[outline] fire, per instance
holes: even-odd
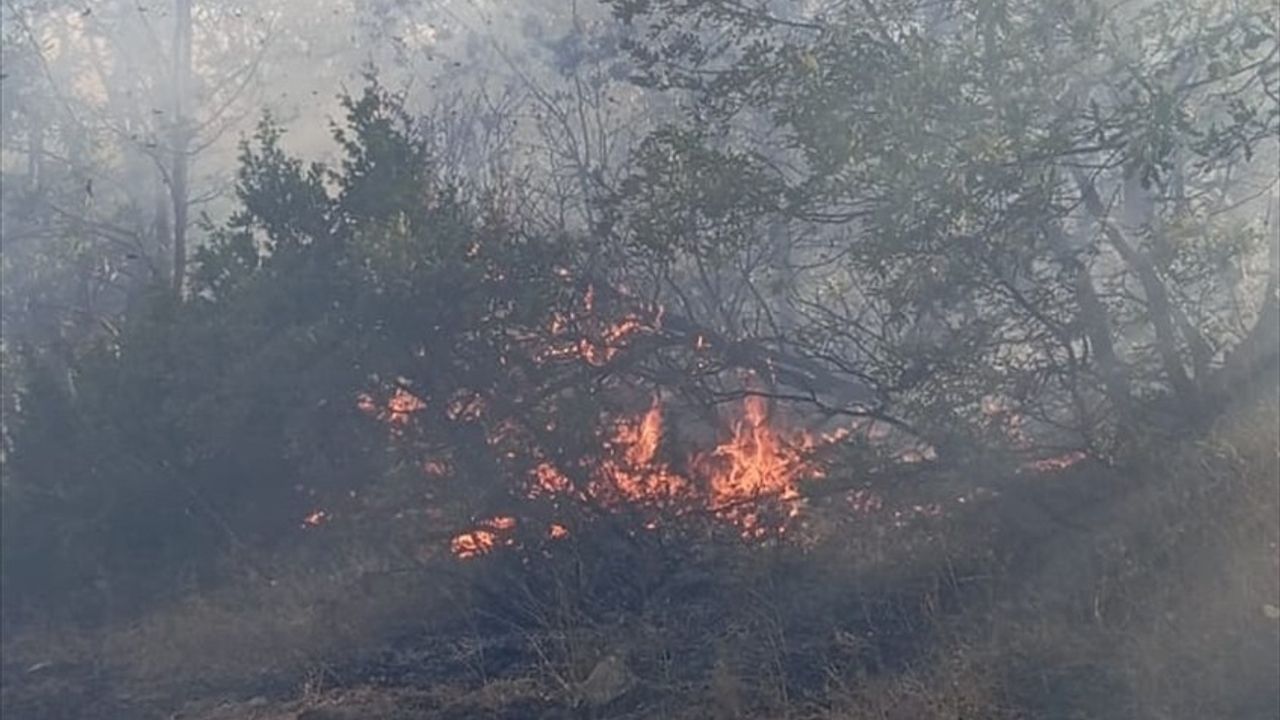
[[[819,435],[800,429],[788,429],[770,413],[769,400],[759,395],[748,396],[713,447],[685,453],[668,438],[661,398],[656,396],[647,409],[602,423],[595,435],[598,445],[585,456],[565,460],[563,450],[557,452],[536,439],[542,432],[557,433],[557,420],[541,418],[538,432],[531,432],[518,417],[503,414],[500,398],[472,389],[459,389],[430,399],[433,410],[452,423],[482,425],[488,447],[498,461],[524,475],[526,498],[550,501],[558,512],[566,500],[588,503],[607,511],[638,511],[640,523],[653,530],[674,518],[702,515],[734,527],[744,539],[755,540],[784,535],[803,511],[802,486],[825,477],[825,468],[813,457],[816,449],[842,442],[855,431],[872,443],[888,439],[888,427],[878,423]],[[663,331],[663,308],[629,300],[624,288],[608,295],[589,284],[573,303],[552,314],[537,330],[513,331],[512,338],[534,363],[576,362],[595,367],[606,366],[645,337]],[[413,393],[411,381],[398,377],[395,384],[356,396],[358,410],[389,425],[394,438],[403,439],[429,401]],[[451,539],[451,551],[459,558],[475,557],[516,542],[516,517],[498,516],[481,520]],[[419,458],[425,476],[438,480],[453,476],[452,456]],[[698,332],[687,339],[702,364],[708,362],[715,341]],[[931,448],[903,451],[900,462],[921,462],[932,459]],[[1006,407],[992,399],[983,406],[988,415],[1006,423]],[[547,539],[559,540],[570,536],[566,525],[544,524]],[[869,511],[881,507],[879,498],[857,498],[853,504]],[[557,269],[557,275],[569,279],[570,271]],[[310,526],[325,521],[322,513]]]
[[[624,502],[655,506],[667,506],[691,493],[690,483],[657,458],[663,432],[661,407],[656,399],[638,423],[622,421],[617,423],[613,437],[604,444],[608,456],[601,464],[601,481],[592,484],[593,495],[607,502]]]
[[[425,461],[422,466],[422,470],[426,476],[436,478],[447,477],[450,473],[450,468],[447,462],[433,458]]]
[[[816,442],[806,433],[799,433],[789,441],[772,428],[768,422],[766,401],[760,396],[746,398],[742,419],[735,423],[732,437],[702,458],[700,463],[709,475],[710,504],[713,511],[741,527],[744,534],[757,537],[771,532],[763,525],[759,500],[774,501],[782,504],[788,519],[796,517],[800,510],[799,484],[803,481],[822,477],[822,469],[807,459]],[[782,532],[785,527],[772,528]]]
[[[594,286],[588,286],[582,299],[580,311],[553,314],[547,328],[551,339],[533,357],[540,363],[557,360],[580,360],[596,367],[604,366],[630,345],[635,337],[656,331],[661,326],[662,308],[649,308],[629,309],[617,320],[610,322],[603,319],[596,313],[596,292]]]
[[[381,407],[370,393],[361,393],[357,395],[356,407],[362,412],[390,425],[393,433],[399,433],[410,422],[412,415],[426,409],[427,405],[423,399],[403,388],[398,387]]]
[[[452,422],[473,422],[479,419],[485,411],[486,405],[483,397],[475,393],[459,392],[450,400],[446,407],[446,417]]]
[[[653,531],[664,519],[700,511],[734,527],[744,539],[755,540],[784,534],[802,509],[801,483],[823,477],[823,469],[810,458],[812,450],[822,443],[833,442],[844,436],[843,432],[819,439],[805,432],[784,433],[771,426],[766,399],[752,396],[743,404],[742,417],[733,424],[729,436],[709,451],[692,456],[683,473],[663,458],[664,429],[662,405],[656,398],[644,413],[615,420],[601,442],[600,456],[584,465],[585,492],[578,492],[568,476],[551,461],[539,461],[531,470],[527,494],[531,499],[572,497],[588,500],[608,510],[639,510],[646,516],[644,526]],[[487,520],[453,538],[452,552],[461,559],[490,553],[516,525],[514,518],[502,517]],[[568,529],[553,523],[548,530],[550,540],[568,537]]]
[[[800,429],[787,429],[770,413],[769,400],[756,394],[746,398],[724,434],[711,449],[680,453],[667,436],[661,399],[655,396],[648,409],[601,423],[594,452],[568,460],[544,445],[515,416],[502,416],[498,397],[463,389],[430,400],[448,422],[482,425],[488,446],[498,460],[525,474],[525,497],[550,501],[558,511],[563,500],[588,503],[607,511],[638,511],[642,525],[652,530],[675,518],[700,514],[733,527],[744,539],[755,540],[785,535],[803,511],[802,486],[825,476],[825,469],[814,457],[814,450],[841,442],[855,432],[874,443],[887,440],[888,428],[879,422],[819,435]],[[662,331],[663,308],[626,301],[616,308],[617,293],[605,300],[589,285],[576,302],[549,317],[540,330],[513,334],[536,364],[573,361],[596,367],[607,365],[643,337]],[[399,439],[428,406],[427,400],[410,391],[411,383],[400,377],[392,390],[357,395],[357,409],[384,422]],[[476,557],[515,543],[516,518],[498,515],[481,521],[452,538],[451,551],[459,558]],[[421,468],[428,478],[449,478],[455,469],[446,458],[421,458]],[[713,342],[700,332],[688,340],[705,363]],[[934,459],[931,448],[903,451],[898,461],[909,463]],[[570,536],[566,526],[551,522],[545,532],[548,539],[559,540]],[[992,399],[983,408],[991,416],[1007,423],[1005,407]],[[852,502],[867,511],[880,509],[880,499],[867,497]],[[544,418],[538,422],[549,433],[555,433],[558,423]]]
[[[451,542],[450,549],[453,554],[460,559],[468,559],[489,553],[496,547],[496,537],[494,533],[484,530],[476,530],[455,536]]]
[[[305,516],[302,520],[302,526],[304,529],[318,527],[328,521],[330,517],[326,511],[322,510],[315,510]]]
[[[1088,458],[1085,452],[1077,450],[1054,456],[1031,461],[1023,465],[1021,469],[1041,473],[1047,473],[1065,470]]]
[[[785,525],[800,512],[800,483],[823,476],[822,469],[808,458],[817,443],[808,433],[796,433],[789,439],[769,425],[766,400],[757,396],[745,401],[742,418],[733,424],[731,435],[711,450],[693,457],[683,475],[659,457],[664,438],[662,408],[657,400],[637,419],[617,421],[610,437],[604,441],[604,455],[590,484],[590,497],[608,507],[626,507],[687,512],[699,509],[738,527],[745,538],[758,538],[785,531]],[[554,468],[544,464],[535,469],[538,489],[552,494],[567,483]],[[786,510],[784,517],[771,524],[764,518],[763,506],[775,503]]]
[[[569,493],[572,486],[569,480],[552,464],[548,462],[542,462],[536,466],[533,472],[534,484],[530,491],[530,497],[537,497],[541,495],[564,495]]]
[[[425,409],[427,405],[423,400],[402,388],[397,388],[395,392],[387,402],[386,410],[389,422],[395,425],[403,425],[407,424],[412,414]]]
[[[514,540],[509,536],[517,525],[516,518],[509,516],[496,516],[478,522],[476,529],[456,535],[450,542],[450,551],[460,559],[469,559],[490,553],[500,545],[514,545]]]
[[[486,526],[495,530],[507,531],[515,528],[517,524],[515,518],[508,516],[499,516],[487,520],[482,523]]]

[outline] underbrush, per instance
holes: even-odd
[[[1280,466],[1277,462],[1277,399],[1273,391],[1252,406],[1227,416],[1203,439],[1164,446],[1131,468],[1076,467],[1059,473],[1005,479],[988,500],[903,526],[885,517],[854,516],[839,503],[814,504],[805,542],[756,545],[694,537],[681,529],[647,534],[584,533],[543,554],[501,553],[464,564],[442,559],[408,566],[351,550],[325,563],[277,560],[274,583],[252,578],[187,600],[139,621],[84,635],[48,628],[5,639],[5,710],[35,708],[33,695],[111,677],[107,691],[143,718],[203,696],[186,711],[192,717],[433,718],[626,717],[851,720],[958,720],[962,718],[1274,718],[1280,707]],[[58,668],[82,668],[56,683]]]

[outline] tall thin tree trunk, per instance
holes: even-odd
[[[172,162],[170,182],[170,192],[173,209],[173,267],[171,280],[174,293],[181,297],[184,287],[187,258],[187,237],[189,188],[188,187],[190,131],[188,113],[188,93],[192,68],[192,23],[191,0],[175,0],[173,91],[173,117]]]
[[[28,175],[29,189],[34,192],[39,191],[43,185],[44,147],[44,139],[45,131],[43,116],[38,110],[30,114],[28,119],[30,124],[29,130]]]
[[[1178,346],[1173,307],[1168,291],[1150,259],[1143,251],[1132,244],[1108,216],[1108,212],[1091,181],[1077,170],[1074,176],[1087,211],[1099,225],[1104,235],[1139,281],[1147,304],[1147,319],[1154,331],[1156,349],[1167,377],[1178,399],[1186,409],[1194,408],[1199,393],[1188,376]]]
[[[1117,416],[1118,425],[1125,429],[1131,428],[1133,422],[1132,389],[1127,370],[1115,347],[1113,328],[1105,307],[1100,299],[1088,264],[1072,252],[1072,244],[1061,227],[1056,225],[1049,228],[1050,236],[1061,264],[1072,274],[1075,296],[1079,312],[1077,319],[1092,352],[1094,365],[1103,384],[1103,389]]]
[[[1126,371],[1116,352],[1113,340],[1113,332],[1104,307],[1098,296],[1088,267],[1081,263],[1076,269],[1075,285],[1076,297],[1080,310],[1080,319],[1094,354],[1096,363],[1109,399],[1116,410],[1121,426],[1132,424],[1132,392]]]
[[[153,231],[155,245],[154,250],[157,259],[154,267],[158,270],[159,277],[154,279],[166,282],[172,282],[169,278],[169,265],[164,261],[172,251],[172,234],[170,220],[170,213],[172,206],[171,196],[163,179],[158,172],[155,177]]]
[[[1251,391],[1257,378],[1269,376],[1273,379],[1280,364],[1280,228],[1276,219],[1280,212],[1280,197],[1273,197],[1270,215],[1272,219],[1267,229],[1269,236],[1268,272],[1256,319],[1249,333],[1229,354],[1214,378],[1212,384],[1215,395],[1222,400],[1238,397]]]

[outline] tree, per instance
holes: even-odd
[[[1133,426],[1136,408],[1167,392],[1185,414],[1200,412],[1226,351],[1263,326],[1270,312],[1259,283],[1239,283],[1266,262],[1265,196],[1274,193],[1280,67],[1272,9],[1256,3],[1231,11],[1215,4],[1155,3],[1134,7],[1096,2],[1055,5],[987,0],[940,5],[907,1],[840,3],[812,16],[783,17],[736,3],[611,2],[620,17],[638,27],[632,54],[647,68],[646,82],[687,92],[695,108],[688,122],[654,133],[639,150],[638,169],[618,201],[627,218],[622,240],[642,255],[660,254],[672,302],[699,286],[708,299],[697,313],[710,326],[728,304],[744,308],[718,324],[761,338],[754,316],[774,318],[767,341],[872,383],[888,404],[941,441],[948,435],[981,431],[1015,415],[1039,426],[1037,442],[1108,448],[1113,425]]]
[[[511,491],[484,429],[512,418],[539,423],[539,383],[548,382],[525,352],[532,336],[543,332],[565,289],[555,270],[565,262],[558,242],[525,235],[484,198],[436,173],[429,144],[390,94],[373,87],[346,102],[347,122],[334,133],[342,152],[339,166],[305,165],[282,151],[279,130],[267,121],[243,151],[237,193],[242,209],[199,250],[187,300],[160,288],[113,334],[76,353],[70,367],[74,391],[54,381],[38,363],[21,389],[6,462],[4,566],[7,612],[74,599],[88,613],[102,598],[71,591],[97,577],[114,590],[115,607],[139,609],[178,590],[181,577],[209,578],[227,556],[238,567],[255,567],[255,554],[289,539],[317,506],[385,531],[393,513],[422,498],[424,458],[444,458],[458,470],[453,503],[463,504],[438,531],[447,540],[486,499]],[[403,392],[425,404],[402,412],[391,424],[398,441],[388,446],[387,416],[370,417]],[[492,408],[483,419],[457,409],[474,396]]]

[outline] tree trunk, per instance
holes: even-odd
[[[1080,320],[1096,359],[1096,363],[1107,395],[1118,416],[1120,425],[1128,427],[1132,422],[1132,393],[1128,375],[1115,350],[1111,326],[1104,307],[1098,296],[1088,267],[1082,261],[1076,269],[1075,282],[1076,299],[1080,309]]]
[[[188,189],[190,127],[188,116],[188,89],[192,68],[192,25],[191,0],[175,0],[173,91],[173,109],[172,162],[170,178],[170,193],[173,210],[173,263],[171,280],[174,293],[179,297],[183,294],[187,261]]]
[[[1132,392],[1127,370],[1116,352],[1110,320],[1098,294],[1088,264],[1076,256],[1071,243],[1062,227],[1055,225],[1048,230],[1059,261],[1072,274],[1075,298],[1079,311],[1077,320],[1094,358],[1093,362],[1103,383],[1103,391],[1117,415],[1118,423],[1123,428],[1130,427],[1133,419]]]
[[[157,269],[159,277],[155,278],[163,282],[171,282],[168,274],[170,269],[165,259],[172,251],[172,234],[170,220],[172,201],[163,178],[158,171],[155,178],[154,197],[154,213],[152,230],[155,244],[154,251],[156,260],[153,266]]]
[[[1223,366],[1213,378],[1210,385],[1212,394],[1219,400],[1229,400],[1243,392],[1248,392],[1253,383],[1264,374],[1274,375],[1280,367],[1280,228],[1274,220],[1268,231],[1270,235],[1268,276],[1256,319],[1249,333],[1228,355]],[[1280,209],[1280,202],[1273,201],[1273,209]]]
[[[28,120],[30,124],[28,141],[29,145],[28,154],[28,186],[31,191],[38,192],[43,186],[44,144],[44,121],[42,115],[37,111],[30,114]]]
[[[1106,238],[1137,277],[1147,302],[1148,319],[1155,332],[1156,348],[1166,375],[1180,402],[1187,408],[1193,407],[1198,394],[1188,375],[1179,350],[1172,303],[1165,287],[1149,257],[1131,244],[1120,229],[1108,217],[1107,210],[1092,183],[1077,171],[1075,178],[1088,212],[1100,226]]]

